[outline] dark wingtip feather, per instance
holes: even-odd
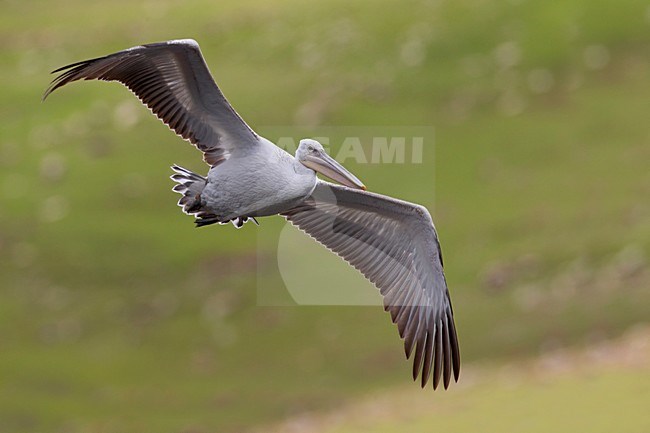
[[[425,353],[422,371],[421,380],[421,385],[423,389],[428,382],[431,372],[433,352],[433,344],[435,328],[427,330],[426,335]]]
[[[434,361],[433,385],[433,389],[436,390],[440,382],[441,375],[442,353],[442,335],[439,322],[436,328],[436,332]]]
[[[99,57],[91,59],[84,60],[69,64],[58,68],[50,72],[50,74],[54,74],[57,73],[83,65],[91,63],[105,58],[108,56],[103,56],[105,57]]]
[[[458,382],[459,377],[460,373],[460,353],[457,335],[454,322],[453,317],[450,312],[448,312],[449,336],[450,337],[451,349],[451,356],[454,376],[455,382]]]
[[[447,389],[449,385],[452,371],[451,362],[451,346],[449,332],[449,327],[447,317],[446,315],[445,317],[442,329],[443,329],[443,343],[444,347],[443,350],[444,366],[443,370],[444,374],[444,388]]]
[[[415,381],[419,374],[422,362],[422,357],[425,345],[426,333],[424,337],[425,338],[419,337],[416,346],[415,353],[413,361],[413,368],[412,372],[413,380]]]
[[[419,321],[415,320],[412,324],[409,325],[409,329],[404,338],[404,348],[407,361],[411,356],[419,329]]]
[[[97,61],[107,57],[100,57],[92,59],[85,60],[66,65],[51,71],[50,74],[62,73],[53,79],[43,95],[41,100],[44,101],[52,92],[70,82],[75,80],[74,75],[82,70],[89,65]]]

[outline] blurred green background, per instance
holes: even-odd
[[[325,2],[273,1],[1,1],[0,27],[0,432],[76,432],[397,431],[650,431],[650,261],[650,8],[647,1],[576,0],[560,2],[462,0]],[[410,384],[410,367],[389,317],[378,307],[257,306],[259,286],[283,288],[276,270],[273,240],[285,223],[276,217],[238,231],[229,226],[198,229],[177,209],[168,176],[173,162],[205,174],[198,152],[166,129],[120,85],[92,82],[70,85],[41,104],[40,98],[56,67],[144,43],[179,38],[196,38],[223,92],[252,127],[272,140],[281,127],[359,126],[366,128],[434,126],[436,149],[426,148],[423,164],[345,164],[373,190],[429,206],[442,241],[464,364],[460,382],[445,393]]]

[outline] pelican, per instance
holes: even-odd
[[[423,389],[432,375],[433,389],[437,388],[441,379],[446,390],[452,375],[458,380],[460,369],[460,355],[450,298],[443,270],[443,262],[438,238],[431,216],[425,207],[367,191],[362,182],[326,153],[320,143],[311,139],[301,140],[294,157],[253,131],[230,105],[213,79],[196,41],[183,39],[138,46],[105,56],[71,64],[51,72],[59,73],[44,93],[43,101],[55,90],[73,81],[94,79],[119,82],[127,87],[162,121],[179,136],[191,143],[203,153],[203,159],[210,167],[206,177],[174,165],[172,179],[177,183],[172,190],[182,195],[178,203],[186,214],[194,215],[196,227],[232,222],[238,228],[249,220],[279,214],[345,260],[376,285],[383,297],[384,309],[389,312],[403,340],[406,358],[413,356],[413,381],[420,377]],[[324,175],[339,184],[318,180],[317,173]]]

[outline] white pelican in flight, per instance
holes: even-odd
[[[460,354],[438,237],[429,213],[425,207],[366,191],[362,182],[326,153],[319,142],[309,139],[301,139],[295,157],[254,132],[230,105],[211,76],[197,42],[186,39],[138,46],[102,57],[75,63],[53,71],[59,73],[45,93],[43,99],[56,89],[73,81],[94,79],[119,82],[126,86],[161,120],[177,134],[197,147],[210,168],[206,177],[174,165],[172,179],[178,184],[172,189],[183,196],[178,203],[185,213],[193,215],[197,226],[231,222],[239,228],[250,219],[279,214],[345,260],[379,288],[385,305],[404,340],[406,358],[413,356],[413,380],[420,376],[423,388],[432,376],[433,388],[437,387],[441,378],[446,389],[453,374],[457,382],[460,369]],[[341,185],[318,180],[316,173],[320,173]]]

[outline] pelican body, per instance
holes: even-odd
[[[255,152],[235,154],[210,169],[206,178],[177,166],[172,167],[176,173],[170,177],[178,183],[174,190],[184,195],[178,203],[186,213],[196,215],[196,226],[232,222],[238,228],[251,218],[276,215],[305,201],[314,190],[318,181],[315,169],[323,172],[332,171],[331,176],[339,176],[341,181],[358,188],[366,188],[358,179],[325,153],[321,144],[314,140],[308,139],[301,140],[295,158],[263,137],[259,137]]]
[[[450,298],[443,270],[442,256],[435,227],[428,211],[421,206],[366,191],[364,184],[325,152],[321,144],[311,139],[301,139],[295,157],[254,132],[230,105],[213,79],[196,42],[190,38],[138,46],[109,55],[72,64],[53,71],[58,74],[44,94],[43,99],[56,89],[73,81],[95,79],[120,82],[130,89],[149,109],[171,129],[199,149],[210,168],[205,177],[178,166],[173,166],[174,191],[182,195],[178,203],[186,213],[194,216],[197,227],[231,222],[238,228],[251,219],[279,214],[345,260],[379,288],[384,304],[403,339],[406,357],[413,357],[413,380],[420,376],[423,388],[431,375],[434,390],[442,379],[446,389],[452,376],[458,381],[460,366],[460,356]],[[317,179],[317,172],[331,179],[340,185]]]

